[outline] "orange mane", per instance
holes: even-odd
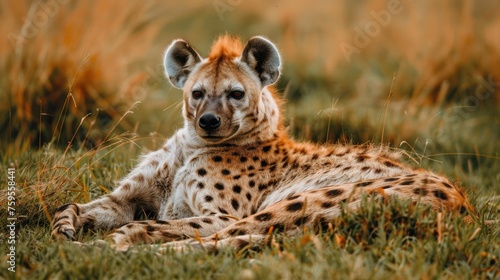
[[[239,38],[228,36],[230,35],[223,35],[218,38],[212,46],[208,59],[210,61],[216,60],[221,58],[232,59],[240,56],[243,50],[243,46]]]

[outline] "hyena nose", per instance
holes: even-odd
[[[211,113],[207,113],[207,114],[202,115],[200,119],[199,120],[199,124],[200,128],[201,128],[208,131],[209,130],[213,130],[217,128],[221,125],[221,118]]]

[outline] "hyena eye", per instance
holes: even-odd
[[[235,90],[233,91],[231,91],[229,95],[231,98],[238,99],[238,100],[243,98],[245,94],[243,91]]]
[[[194,90],[196,91],[192,91],[192,97],[195,99],[199,99],[203,97],[203,92],[198,90]]]

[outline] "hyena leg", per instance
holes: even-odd
[[[352,210],[359,208],[363,193],[386,199],[396,196],[402,199],[408,199],[429,205],[437,211],[461,211],[465,200],[464,195],[447,182],[437,180],[432,181],[427,175],[423,174],[418,176],[408,177],[393,177],[336,186],[303,192],[292,196],[286,200],[281,201],[253,215],[239,221],[205,238],[187,240],[182,242],[167,243],[162,245],[163,249],[173,248],[177,251],[182,251],[190,247],[194,249],[217,250],[226,245],[237,248],[244,247],[246,242],[250,242],[248,237],[254,237],[254,244],[272,231],[282,232],[288,236],[294,236],[302,232],[304,228],[317,230],[328,228],[330,223],[341,214],[341,203],[345,203],[345,209]]]
[[[113,192],[87,204],[77,204],[75,203],[62,206],[56,212],[52,224],[53,227],[52,236],[59,238],[65,238],[74,239],[75,231],[83,227],[107,229],[115,228],[133,220],[135,214],[144,211],[156,215],[159,207],[162,192],[158,186],[157,180],[168,182],[169,174],[169,156],[162,150],[147,155],[140,165],[131,172],[119,185]]]
[[[145,244],[169,242],[189,238],[208,236],[234,223],[237,219],[231,216],[221,214],[217,215],[198,217],[192,217],[178,220],[158,221],[152,220],[131,222],[119,228],[113,233],[109,237],[116,246],[123,248],[133,244]]]
[[[162,244],[158,247],[158,253],[165,253],[170,251],[174,251],[180,253],[184,253],[190,250],[201,250],[209,252],[217,252],[224,248],[231,248],[237,250],[256,249],[260,248],[271,241],[272,235],[263,235],[255,234],[253,235],[242,235],[220,239],[216,237],[217,236],[195,239],[191,239],[166,243]],[[116,250],[123,250],[123,247],[117,247]]]

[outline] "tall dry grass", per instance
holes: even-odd
[[[79,126],[80,132],[77,136],[82,139],[94,133],[91,138],[97,145],[113,127],[107,124],[116,122],[138,98],[136,95],[146,95],[139,87],[147,77],[144,61],[154,60],[161,53],[161,48],[153,48],[153,43],[166,21],[162,16],[163,9],[158,7],[157,2],[135,2],[124,5],[121,1],[33,1],[2,1],[0,9],[2,23],[0,27],[1,33],[7,35],[5,40],[0,41],[0,69],[4,75],[0,80],[1,96],[0,109],[3,113],[0,119],[0,129],[11,135],[10,143],[23,151],[40,143],[46,143],[50,141],[60,141],[63,147],[73,136]],[[132,130],[134,124],[126,119],[119,124],[124,130]],[[88,114],[93,114],[85,121],[81,122]]]
[[[390,19],[382,24],[373,16],[388,10],[393,1],[373,0],[361,2],[320,0],[313,3],[309,1],[235,1],[223,14],[218,14],[211,1],[183,1],[182,5],[163,1],[40,1],[6,1],[0,4],[1,34],[7,34],[0,42],[0,72],[5,73],[0,79],[0,128],[13,151],[23,151],[53,141],[64,147],[77,131],[76,140],[90,141],[97,146],[123,115],[136,101],[149,102],[119,122],[117,131],[155,130],[166,134],[179,120],[161,110],[174,104],[179,95],[169,90],[161,70],[161,55],[168,42],[177,37],[186,37],[204,54],[217,34],[228,32],[247,38],[256,34],[268,36],[279,46],[284,62],[284,77],[280,85],[296,107],[291,106],[289,116],[317,115],[328,110],[334,100],[339,101],[335,109],[341,108],[342,116],[333,114],[332,123],[345,122],[354,126],[367,126],[378,130],[383,123],[366,115],[377,116],[390,95],[388,130],[398,132],[390,139],[406,139],[419,134],[421,126],[448,125],[440,118],[428,118],[473,95],[483,80],[500,81],[500,20],[496,15],[500,10],[499,2],[486,0],[438,1],[397,1],[400,12],[390,14]],[[376,34],[367,35],[368,44],[361,46],[355,44],[357,29],[366,30],[367,24],[377,25]],[[317,131],[325,128],[311,128],[311,123],[291,129],[306,132],[306,138],[316,138]],[[487,103],[499,105],[500,101],[498,85],[490,93]],[[360,51],[346,57],[341,44],[350,44]],[[156,90],[163,90],[174,96],[168,103],[164,95],[153,95]],[[155,124],[146,125],[137,121],[154,118]],[[356,140],[364,141],[372,138],[369,132]],[[159,114],[149,114],[152,108],[158,109]],[[343,132],[333,129],[334,135]]]

